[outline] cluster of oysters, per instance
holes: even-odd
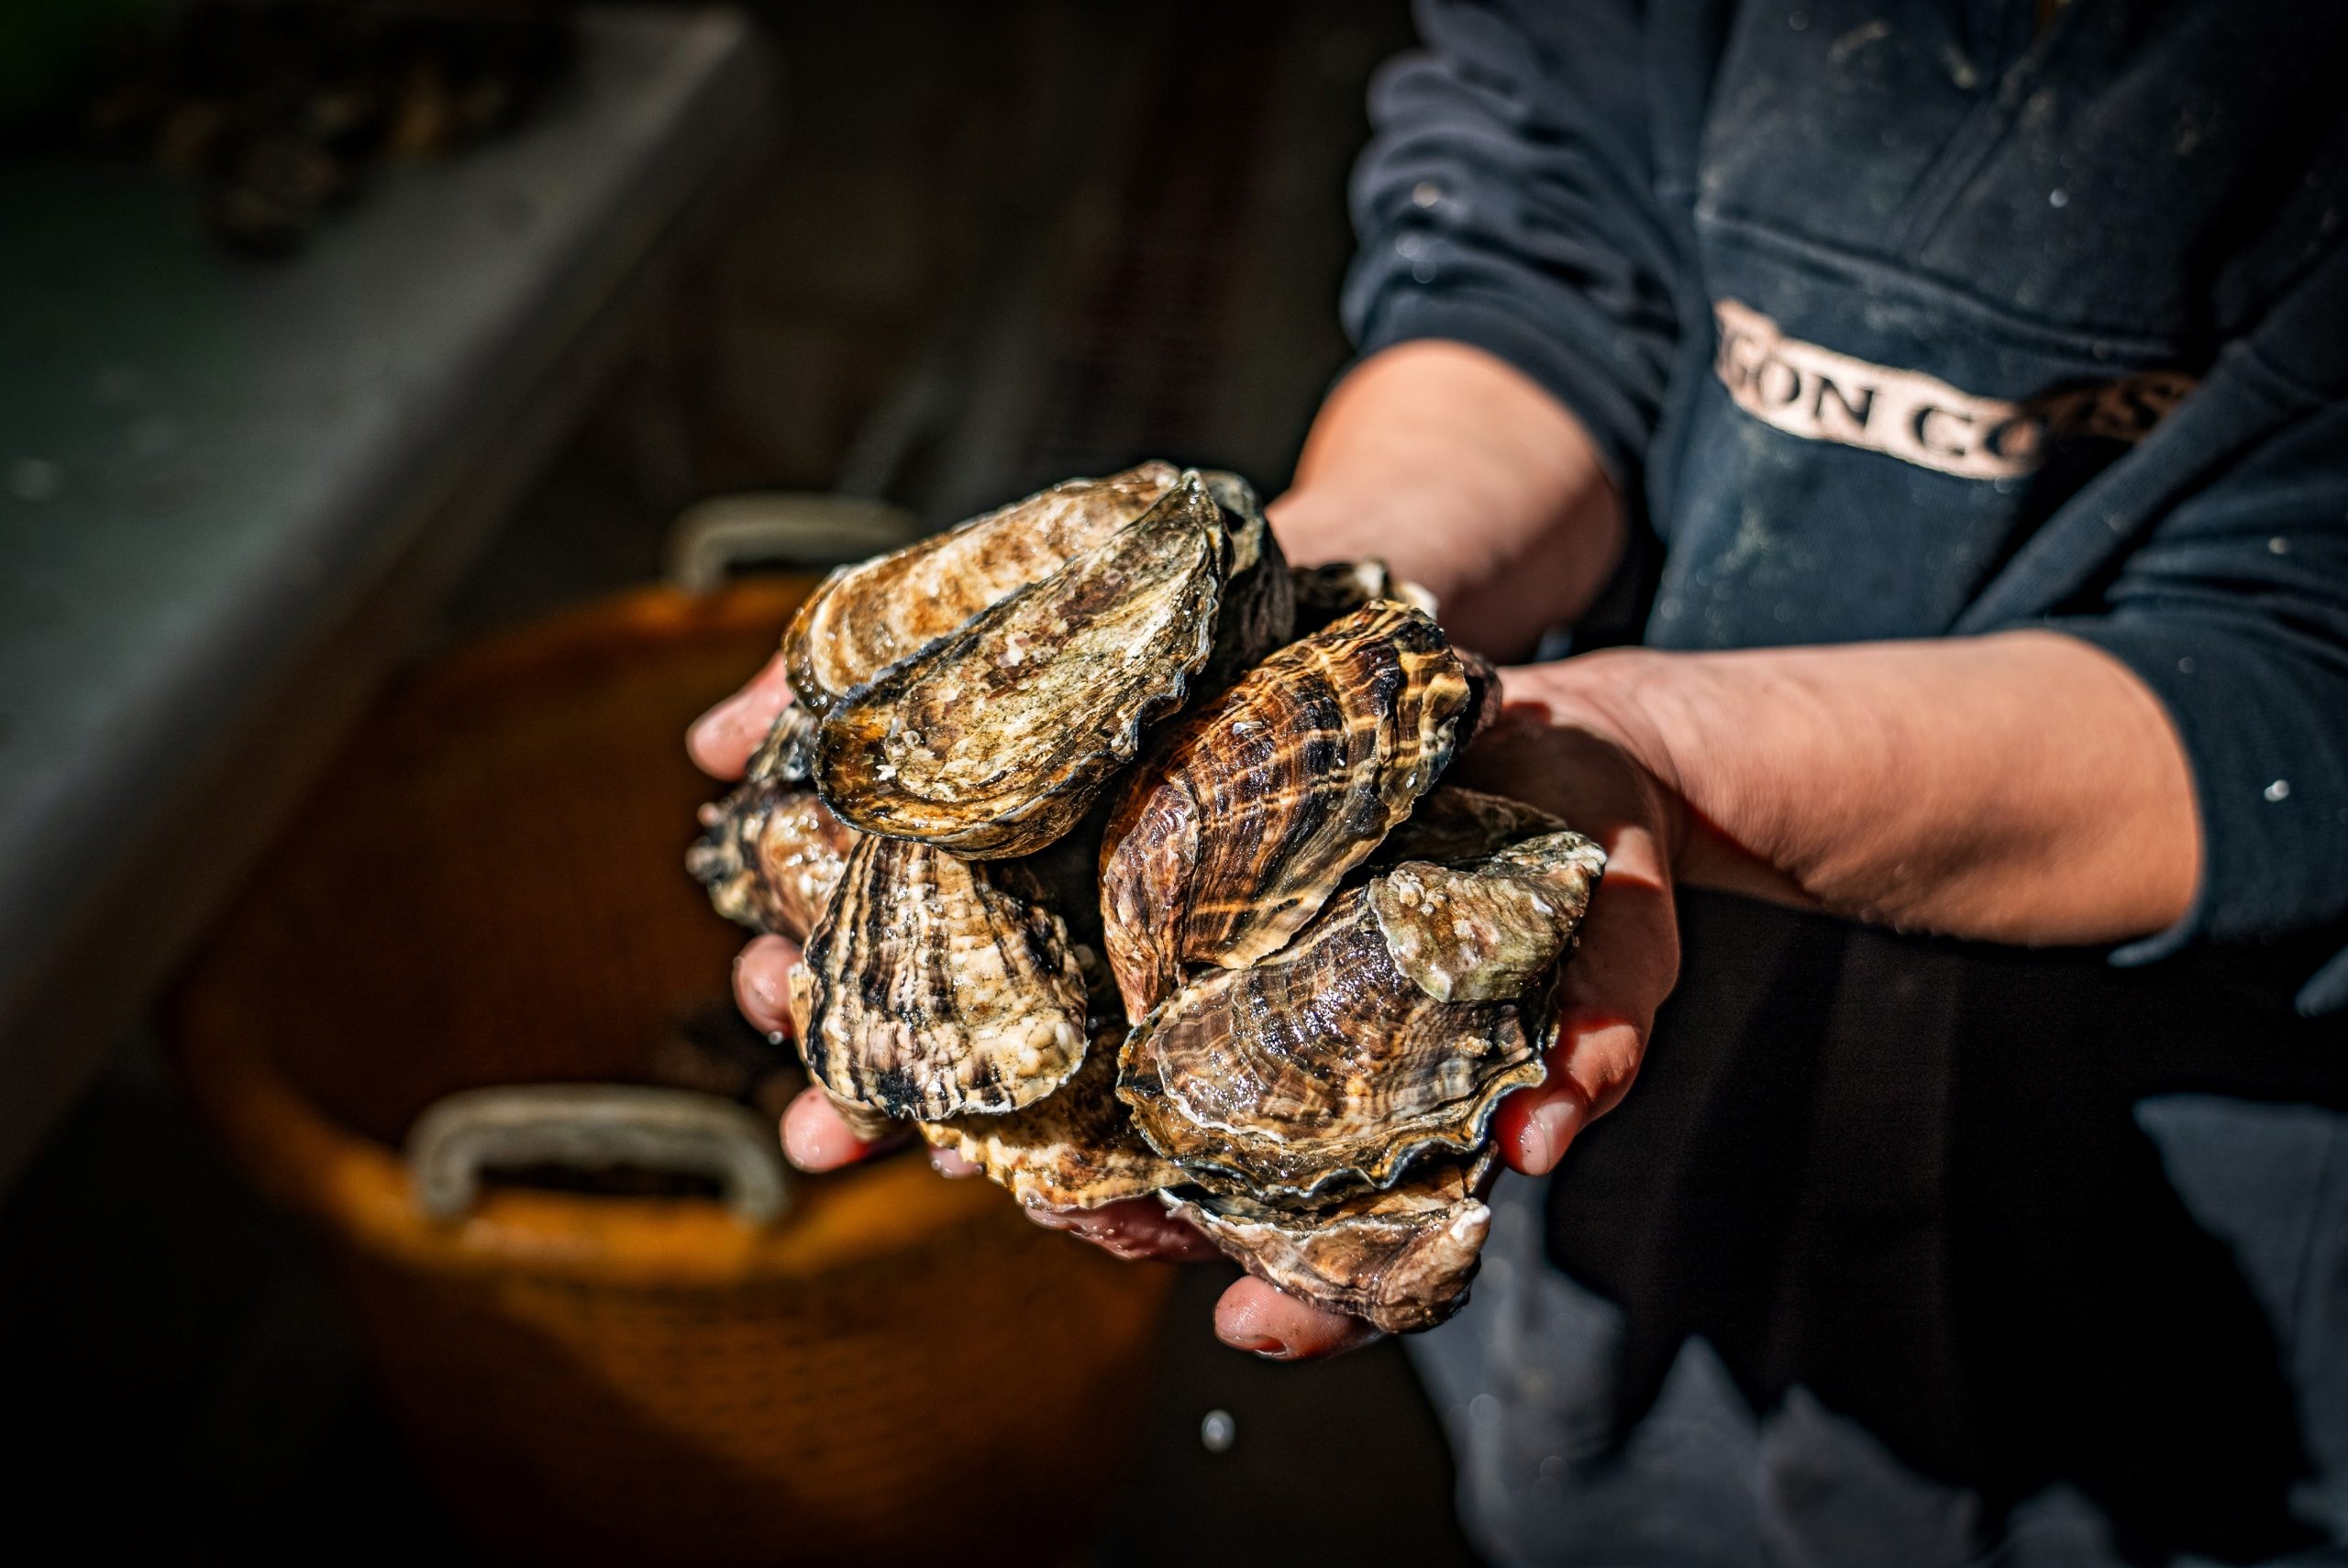
[[[1154,1194],[1256,1274],[1291,1294],[1398,1331],[1433,1326],[1461,1304],[1489,1224],[1492,1112],[1503,1095],[1542,1080],[1557,977],[1604,861],[1596,845],[1534,807],[1438,781],[1500,698],[1490,667],[1451,646],[1413,591],[1374,564],[1290,569],[1244,481],[1155,461],[1109,478],[1065,482],[904,550],[833,573],[800,610],[782,645],[794,697],[735,791],[709,808],[688,863],[724,915],[803,944],[791,1002],[799,1046],[813,1077],[864,1135],[909,1121],[1034,1206],[1080,1209]]]

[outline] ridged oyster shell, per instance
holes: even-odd
[[[1484,1198],[1496,1158],[1489,1147],[1471,1159],[1422,1159],[1392,1187],[1347,1193],[1331,1201],[1277,1203],[1187,1189],[1164,1195],[1170,1211],[1191,1221],[1256,1276],[1318,1307],[1358,1316],[1389,1333],[1415,1331],[1436,1326],[1464,1304],[1492,1217]]]
[[[1096,1028],[1085,1062],[1067,1084],[1033,1106],[1003,1115],[958,1117],[950,1121],[923,1122],[920,1132],[931,1144],[957,1152],[1030,1208],[1088,1209],[1147,1195],[1185,1180],[1181,1172],[1148,1147],[1115,1095],[1117,1051],[1124,1032],[1121,1021],[1110,1020]]]
[[[949,634],[1010,594],[1050,576],[1072,558],[1104,542],[1147,511],[1178,481],[1181,472],[1169,463],[1151,461],[1110,477],[1068,480],[902,550],[833,572],[798,612],[783,638],[786,673],[799,705],[819,717],[840,697]]]
[[[687,851],[688,870],[706,888],[714,908],[726,918],[751,929],[803,942],[821,917],[842,875],[856,834],[835,817],[813,791],[755,782],[739,787],[722,801],[701,809],[705,835]]]
[[[1451,864],[1479,859],[1528,838],[1567,831],[1567,823],[1526,802],[1456,785],[1441,784],[1418,801],[1409,817],[1379,845],[1364,864],[1379,868],[1412,859]]]
[[[1085,980],[1063,922],[1031,873],[1021,866],[967,862],[929,845],[865,836],[854,844],[836,891],[804,950],[805,999],[793,999],[801,1048],[812,1076],[837,1099],[901,1120],[940,1120],[967,1112],[1005,1113],[1033,1104],[1072,1077],[1086,1054],[1088,1010]]]
[[[1342,893],[1286,947],[1245,969],[1207,971],[1168,998],[1137,1026],[1123,1048],[1118,1090],[1151,1146],[1207,1185],[1279,1198],[1390,1185],[1416,1154],[1440,1148],[1465,1154],[1483,1142],[1492,1110],[1507,1092],[1542,1081],[1542,1055],[1555,1034],[1549,995],[1604,862],[1595,845],[1577,834],[1545,834],[1459,867],[1411,860]]]
[[[1148,723],[1180,704],[1215,656],[1248,663],[1289,626],[1286,570],[1258,517],[1240,519],[1244,550],[1206,479],[1187,471],[1146,514],[1046,578],[1002,598],[950,635],[834,701],[819,727],[814,768],[815,785],[836,814],[862,832],[921,840],[973,858],[1032,854],[1066,833],[1088,810],[1113,770],[1134,758]],[[1226,626],[1225,584],[1244,569],[1251,609]]]
[[[1301,637],[1378,600],[1400,600],[1433,617],[1438,609],[1434,595],[1419,584],[1393,576],[1384,561],[1376,558],[1291,568],[1295,634]]]
[[[1138,1021],[1198,966],[1243,966],[1283,946],[1414,805],[1451,759],[1478,696],[1475,674],[1426,614],[1395,601],[1374,602],[1268,657],[1223,695],[1174,725],[1124,789],[1113,812],[1100,867],[1106,948],[1130,1017]]]

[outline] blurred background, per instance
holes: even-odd
[[[1350,246],[1343,197],[1370,71],[1408,38],[1401,0],[680,5],[82,3],[0,17],[0,1401],[17,1438],[0,1485],[16,1527],[104,1560],[844,1560],[919,1555],[1064,1562],[1461,1561],[1440,1423],[1392,1344],[1320,1367],[1263,1366],[1213,1345],[1206,1311],[1228,1273],[1108,1268],[1067,1239],[1028,1231],[994,1188],[946,1187],[919,1165],[803,1186],[776,1220],[728,1214],[701,1175],[615,1191],[508,1169],[464,1220],[415,1214],[400,1140],[437,1094],[515,1078],[680,1082],[763,1110],[776,1086],[725,1021],[725,928],[678,865],[704,783],[683,769],[681,723],[758,664],[788,607],[792,580],[1062,479],[1156,456],[1234,468],[1277,494],[1319,394],[1346,359],[1334,303]]]

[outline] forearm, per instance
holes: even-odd
[[[1437,595],[1446,628],[1460,640],[1498,658],[1529,654],[1544,629],[1574,620],[1595,597],[1621,556],[1625,531],[1622,509],[1589,438],[1574,417],[1525,377],[1488,354],[1452,342],[1402,343],[1365,361],[1331,393],[1308,437],[1294,486],[1270,511],[1285,552],[1300,565],[1374,556]]]
[[[2129,669],[2086,643],[2051,633],[2026,632],[1972,638],[1704,654],[1623,651],[1513,672],[1510,695],[1546,702],[1563,723],[1585,714],[1619,728],[1687,806],[1689,818],[1678,856],[1682,878],[1768,891],[1767,882],[1846,914],[1960,936],[2022,943],[2094,943],[2146,934],[2183,916],[2198,881],[2201,845],[2190,773],[2164,710]]]

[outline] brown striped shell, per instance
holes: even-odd
[[[1278,1198],[1390,1185],[1414,1156],[1434,1149],[1467,1154],[1483,1142],[1494,1107],[1511,1090],[1540,1082],[1554,1028],[1549,995],[1604,862],[1596,846],[1577,834],[1536,837],[1456,868],[1412,860],[1339,894],[1288,946],[1244,969],[1207,971],[1168,998],[1132,1033],[1122,1051],[1119,1091],[1152,1147],[1210,1186]]]
[[[938,1120],[969,1112],[1001,1113],[1034,1104],[1073,1077],[1086,1052],[1088,1014],[1085,981],[1061,919],[1031,873],[1021,866],[965,862],[931,846],[868,836],[856,841],[828,909],[807,942],[802,970],[806,998],[793,999],[801,1048],[812,1076],[838,1099],[902,1120]]]
[[[1473,1157],[1421,1159],[1390,1188],[1351,1191],[1332,1200],[1273,1202],[1191,1189],[1165,1195],[1168,1209],[1196,1226],[1248,1271],[1292,1296],[1327,1309],[1357,1316],[1388,1332],[1410,1332],[1434,1327],[1463,1305],[1492,1218],[1484,1199],[1495,1161],[1490,1146]]]
[[[1124,787],[1112,814],[1100,867],[1106,949],[1130,1018],[1138,1020],[1199,966],[1241,967],[1279,949],[1317,912],[1344,878],[1407,815],[1451,759],[1478,696],[1470,669],[1426,614],[1394,601],[1378,601],[1272,654],[1223,695],[1177,723]]]
[[[1287,633],[1287,574],[1259,518],[1239,520],[1248,540],[1243,553],[1206,478],[1189,471],[1143,516],[1045,579],[999,600],[957,632],[836,701],[820,723],[814,768],[815,786],[836,814],[859,831],[929,843],[971,858],[1022,856],[1051,844],[1081,819],[1114,770],[1135,756],[1149,723],[1180,704],[1216,655],[1252,661],[1261,648],[1242,645]],[[1244,563],[1246,598],[1265,607],[1224,627],[1225,586]]]
[[[818,587],[795,616],[783,639],[786,673],[798,702],[816,716],[883,670],[947,636],[1011,593],[1042,580],[1140,517],[1178,481],[1180,470],[1160,460],[1103,478],[1068,480],[899,551],[836,571]]]

